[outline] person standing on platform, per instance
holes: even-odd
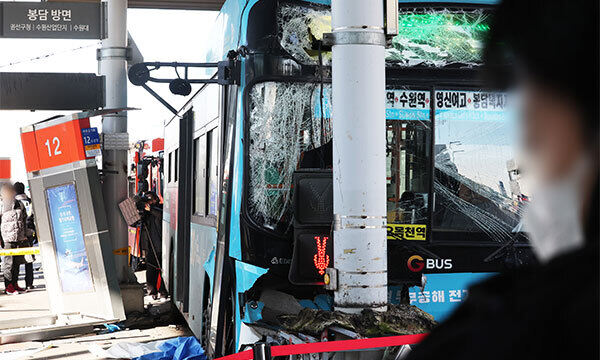
[[[167,293],[161,277],[162,239],[162,208],[158,196],[153,192],[147,192],[144,196],[140,204],[142,217],[142,250],[145,254],[146,264],[146,279],[148,294],[154,297],[166,297]]]
[[[25,193],[25,185],[19,181],[14,184],[14,189],[16,194],[15,199],[17,200],[25,207],[27,215],[26,225],[27,247],[31,247],[35,246],[37,242],[35,224],[31,200]],[[33,262],[35,261],[35,255],[25,255],[24,257],[26,290],[31,290],[35,288],[33,284],[34,276]]]
[[[3,249],[17,249],[27,246],[26,227],[27,214],[25,208],[20,202],[14,198],[16,194],[13,186],[9,183],[3,183],[0,188],[0,195],[2,208],[0,212],[0,238]],[[10,295],[18,294],[20,292],[27,291],[18,286],[19,265],[24,262],[24,258],[21,254],[17,256],[4,256],[2,269],[4,278],[5,288],[5,292]]]

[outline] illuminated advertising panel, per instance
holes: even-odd
[[[75,184],[70,183],[46,189],[46,194],[51,223],[53,239],[56,253],[58,270],[62,291],[66,293],[94,291],[94,287],[90,271],[83,233]]]

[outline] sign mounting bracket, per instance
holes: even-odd
[[[172,93],[176,95],[188,96],[191,92],[191,84],[209,84],[228,85],[239,84],[240,80],[239,61],[236,60],[238,53],[234,51],[230,51],[228,55],[228,60],[216,62],[196,63],[162,62],[145,62],[136,64],[131,67],[128,72],[129,81],[134,85],[142,87],[175,115],[179,112],[154,90],[147,83],[152,82],[162,84],[169,84],[169,88]],[[217,68],[216,72],[212,77],[203,79],[189,77],[189,68]],[[160,78],[151,76],[151,71],[157,70],[164,67],[173,68],[177,77],[173,78]],[[178,69],[184,68],[184,76],[180,77]]]

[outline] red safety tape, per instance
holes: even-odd
[[[418,334],[416,335],[407,335],[387,337],[347,340],[320,342],[303,344],[283,345],[275,346],[271,347],[271,356],[282,356],[315,353],[329,352],[375,348],[413,344],[420,342],[427,334]]]
[[[253,351],[254,350],[250,349],[241,352],[224,356],[217,359],[215,360],[252,360],[253,358]]]
[[[428,334],[416,334],[414,335],[407,335],[384,337],[360,339],[320,342],[303,344],[281,345],[271,347],[271,356],[283,356],[316,353],[343,351],[366,349],[415,344],[423,340]],[[249,360],[253,359],[253,350],[249,349],[238,353],[225,356],[216,360]]]

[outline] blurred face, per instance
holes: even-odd
[[[1,196],[3,200],[8,200],[14,198],[15,194],[14,190],[11,187],[5,186],[0,189],[0,196]]]
[[[530,241],[536,254],[542,262],[546,262],[559,255],[582,247],[584,243],[583,221],[588,189],[585,185],[591,171],[584,133],[581,124],[580,111],[569,99],[549,89],[529,83],[525,87],[522,99],[523,112],[523,130],[525,153],[524,175],[532,180],[532,201],[528,204],[524,216],[524,225],[528,232]]]
[[[551,182],[562,179],[569,174],[573,166],[584,153],[584,138],[579,119],[580,114],[576,106],[565,97],[557,93],[534,84],[530,83],[524,87],[523,117],[524,143],[529,163],[529,170],[533,171],[536,178],[545,182]]]

